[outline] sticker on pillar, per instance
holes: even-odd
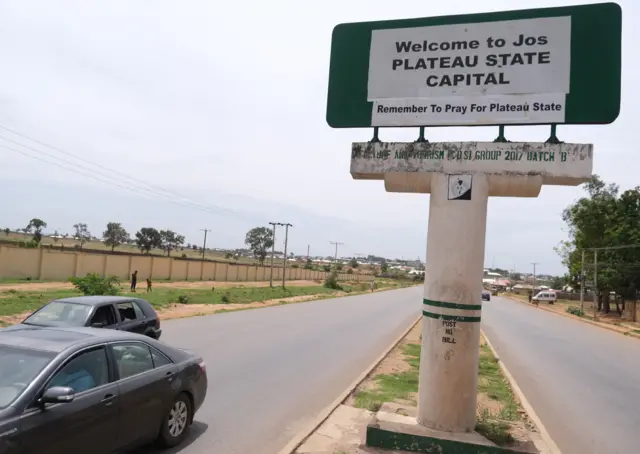
[[[471,200],[472,186],[472,174],[460,174],[458,175],[448,175],[448,200]]]

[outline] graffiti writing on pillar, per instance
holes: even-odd
[[[449,321],[443,320],[442,325],[445,329],[445,336],[442,336],[442,343],[456,344],[456,343],[454,335],[454,331],[456,326],[457,321]]]

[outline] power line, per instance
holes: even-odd
[[[22,155],[89,178],[108,184],[133,192],[140,195],[138,189],[150,193],[145,196],[154,195],[162,197],[167,201],[178,205],[206,212],[215,215],[220,215],[214,210],[224,211],[232,215],[243,218],[253,220],[257,220],[258,218],[240,213],[226,208],[218,207],[210,207],[196,203],[185,197],[177,195],[172,196],[170,191],[162,190],[165,194],[161,192],[128,182],[124,185],[109,179],[100,178],[97,174],[107,178],[112,178],[103,173],[55,156],[51,154],[3,137],[0,138],[53,158],[83,170],[91,172],[91,174],[86,173],[63,165],[58,162],[48,160],[8,146],[0,144],[0,147],[18,153]],[[175,200],[176,196],[186,201]]]

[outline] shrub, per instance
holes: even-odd
[[[292,264],[291,267],[292,268],[294,269],[299,268],[299,265],[297,264]]]
[[[342,288],[338,281],[337,276],[337,271],[333,270],[325,280],[324,283],[324,287],[331,289],[337,290],[341,290]]]
[[[352,274],[354,273],[353,269],[349,268],[347,271],[347,274]]]
[[[323,270],[326,272],[330,272],[331,270],[331,269],[330,265],[323,265]]]
[[[177,302],[180,304],[188,304],[190,299],[189,295],[184,294],[179,296],[178,297]]]
[[[221,302],[226,304],[231,302],[228,294],[223,294],[221,297]]]
[[[574,315],[581,317],[585,316],[584,315],[584,311],[581,308],[573,306],[570,306],[566,308],[566,311],[571,314]]]
[[[120,292],[119,282],[116,276],[103,277],[96,273],[90,273],[83,277],[72,277],[68,279],[77,289],[85,295],[118,295]]]

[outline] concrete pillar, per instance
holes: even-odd
[[[477,381],[480,330],[481,298],[485,245],[486,221],[489,186],[486,175],[478,174],[473,176],[470,200],[449,200],[449,176],[445,174],[432,174],[428,230],[426,266],[429,272],[425,280],[422,328],[422,345],[420,365],[418,408],[418,423],[434,429],[452,432],[470,432],[474,430],[476,418]]]

